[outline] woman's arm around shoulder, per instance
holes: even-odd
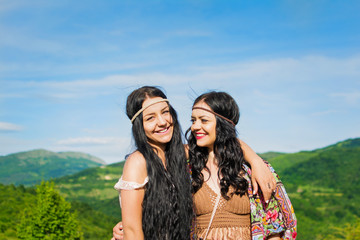
[[[268,167],[264,162],[262,158],[255,153],[245,142],[239,139],[240,144],[243,151],[244,157],[247,162],[251,165],[252,172],[251,177],[251,181],[253,185],[253,190],[255,194],[258,190],[258,184],[261,189],[263,193],[265,201],[269,201],[270,198],[272,194],[276,187],[276,181],[273,175]]]
[[[186,155],[186,159],[189,159],[189,148],[188,144],[184,144],[185,153]]]
[[[124,234],[124,240],[135,239],[144,239],[142,228],[142,204],[145,192],[144,187],[139,189],[127,190],[121,190],[122,217]],[[138,183],[143,183],[147,175],[146,166],[146,162],[143,156],[140,152],[136,151],[129,156],[126,161],[124,166],[122,178],[123,181]]]

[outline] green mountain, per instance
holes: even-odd
[[[88,168],[101,166],[105,164],[104,161],[88,154],[76,152],[61,152],[57,153],[40,149],[31,151],[16,153],[4,156],[0,156],[0,183],[7,184],[11,184],[20,185],[18,184],[30,185],[38,183],[42,180],[46,180],[72,174]]]
[[[346,140],[329,146],[311,151],[306,151],[290,154],[283,155],[270,159],[271,163],[277,171],[285,185],[295,209],[298,219],[299,235],[299,239],[328,239],[327,235],[330,229],[334,226],[342,226],[346,223],[354,222],[360,215],[360,210],[357,204],[360,200],[360,138]]]
[[[114,188],[114,186],[122,174],[123,168],[125,161],[113,164],[94,168],[87,169],[72,175],[62,177],[55,180],[55,183],[61,194],[71,201],[76,201],[88,203],[93,208],[101,211],[111,216],[117,217],[119,219],[121,218],[121,214],[119,204],[118,193]]]
[[[358,189],[355,185],[359,182],[359,178],[357,175],[360,169],[360,138],[356,138],[354,139],[350,139],[322,148],[311,151],[302,151],[297,153],[285,154],[269,159],[269,161],[276,170],[281,176],[283,181],[289,184],[301,185],[310,184],[337,189],[339,189],[344,192],[350,190],[354,187]],[[351,187],[348,186],[350,183]]]

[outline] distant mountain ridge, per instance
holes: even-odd
[[[38,183],[42,180],[48,180],[48,179],[61,177],[66,175],[70,175],[88,168],[101,166],[106,164],[103,160],[94,156],[85,153],[77,152],[54,152],[43,149],[34,150],[10,154],[5,156],[0,156],[0,183],[7,184],[11,184],[20,185],[18,184],[30,185]]]
[[[283,155],[287,153],[279,152],[268,151],[270,152],[260,153],[258,155],[265,160],[267,160]]]
[[[350,139],[319,149],[308,152],[308,158],[304,161],[296,163],[286,169],[283,173],[287,176],[285,180],[290,183],[296,184],[296,183],[320,185],[325,187],[337,189],[346,194],[352,194],[352,192],[360,192],[360,180],[359,176],[360,168],[360,138]]]
[[[352,148],[356,148],[360,147],[360,138],[352,138],[342,141],[340,141],[336,143],[323,148],[313,150],[316,151],[321,151],[328,150],[341,147],[341,148],[345,148],[347,149]]]
[[[360,138],[351,138],[325,147],[312,150],[276,156],[268,160],[276,170],[284,184],[293,204],[298,221],[299,234],[298,235],[299,240],[306,239],[330,239],[326,237],[330,230],[331,226],[342,226],[346,223],[354,223],[360,216],[360,211],[358,204],[360,201]]]

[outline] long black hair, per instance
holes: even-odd
[[[216,139],[214,143],[214,153],[219,167],[218,174],[220,181],[221,194],[225,199],[229,199],[228,192],[231,185],[234,189],[234,191],[230,193],[230,196],[235,193],[241,196],[246,193],[248,186],[247,180],[241,176],[242,166],[245,161],[240,143],[237,138],[237,133],[234,125],[227,121],[215,115],[216,119]],[[213,91],[200,95],[195,101],[193,106],[203,100],[214,112],[223,116],[232,121],[235,125],[238,123],[240,115],[239,108],[235,100],[228,94],[224,92],[218,92]],[[189,128],[186,133],[189,147],[189,157],[192,173],[192,190],[194,194],[200,189],[204,181],[204,177],[201,172],[204,168],[210,173],[209,169],[205,166],[208,160],[208,152],[207,148],[197,146],[195,137],[191,133],[191,128]]]
[[[144,131],[142,113],[133,121],[132,130],[133,137],[138,151],[143,155],[146,161],[146,165],[149,181],[145,189],[145,194],[142,206],[142,226],[145,239],[189,239],[191,223],[193,216],[190,176],[187,167],[185,150],[183,145],[180,125],[178,121],[177,114],[173,107],[168,103],[173,122],[173,135],[170,142],[166,146],[165,150],[166,164],[166,170],[161,160],[150,145]],[[166,96],[159,88],[150,86],[145,86],[133,91],[127,98],[126,113],[130,120],[138,110],[140,110],[145,99],[156,97],[166,98]]]

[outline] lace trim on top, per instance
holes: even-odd
[[[239,227],[216,228],[210,228],[210,230],[206,239],[207,240],[220,240],[218,239],[225,240],[251,240],[251,228],[252,227],[248,226],[243,227],[239,226]],[[206,229],[203,230],[199,232],[198,231],[197,239],[201,239],[200,238],[205,236],[206,230]]]
[[[148,182],[148,178],[147,176],[142,184],[136,182],[126,181],[122,179],[122,175],[121,177],[115,185],[114,188],[120,192],[120,190],[131,190],[140,189],[144,187]]]

